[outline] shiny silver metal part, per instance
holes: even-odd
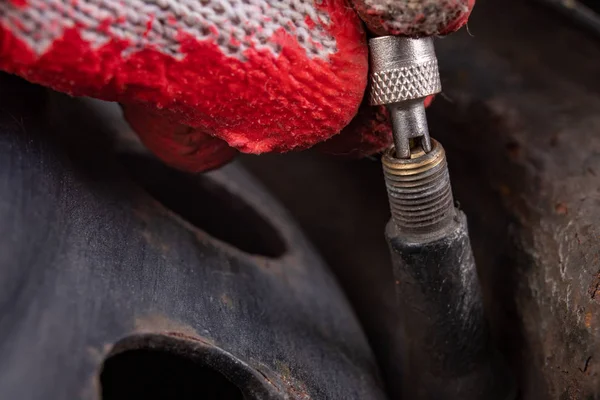
[[[393,130],[393,136],[396,152],[398,158],[408,159],[411,155],[410,139],[414,139],[421,138],[421,147],[427,153],[431,151],[431,142],[429,134],[424,104],[421,98],[416,100],[410,100],[400,103],[395,103],[388,105],[392,122]]]
[[[375,105],[386,105],[391,115],[396,153],[397,158],[410,158],[411,152],[411,139],[421,138],[420,145],[425,152],[431,151],[431,145],[423,101],[426,97],[441,92],[441,86],[438,67],[432,38],[422,38],[418,39],[390,36],[383,36],[369,40],[371,62],[370,85],[370,104]]]

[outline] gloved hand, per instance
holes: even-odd
[[[353,0],[356,11],[343,0],[5,0],[0,2],[0,69],[19,75],[30,81],[76,96],[89,96],[122,103],[126,118],[148,148],[171,166],[190,171],[200,171],[215,167],[231,159],[237,150],[248,153],[281,152],[307,148],[343,132],[321,146],[332,153],[363,155],[379,151],[392,141],[385,110],[365,107],[358,112],[367,82],[368,58],[365,33],[357,11],[376,34],[438,35],[451,32],[464,25],[475,0]]]

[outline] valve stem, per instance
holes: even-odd
[[[390,249],[404,333],[400,347],[404,351],[401,377],[401,398],[420,400],[512,400],[515,395],[515,386],[510,372],[494,346],[484,314],[483,302],[468,233],[466,217],[454,205],[445,152],[440,143],[430,138],[425,114],[424,99],[442,90],[432,38],[415,39],[387,36],[370,40],[371,68],[371,105],[386,105],[390,113],[395,146],[384,154],[382,160],[392,218],[386,229],[386,236]]]

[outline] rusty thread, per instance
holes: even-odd
[[[393,222],[400,231],[408,233],[429,234],[444,228],[452,221],[455,215],[455,211],[450,181],[444,148],[438,142],[432,139],[432,150],[426,154],[419,146],[412,150],[410,159],[402,159],[396,158],[394,148],[388,149],[382,157],[384,173]]]

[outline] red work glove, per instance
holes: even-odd
[[[148,148],[169,164],[188,171],[200,171],[215,167],[229,160],[237,150],[250,153],[277,152],[308,148],[346,129],[333,140],[323,145],[329,152],[362,155],[379,151],[391,142],[389,127],[382,109],[365,108],[357,114],[366,87],[368,62],[366,36],[356,12],[343,0],[0,0],[0,69],[22,76],[26,79],[72,95],[94,97],[122,103],[126,117]],[[354,6],[375,33],[421,35],[444,34],[457,29],[466,21],[475,0],[354,0]]]

